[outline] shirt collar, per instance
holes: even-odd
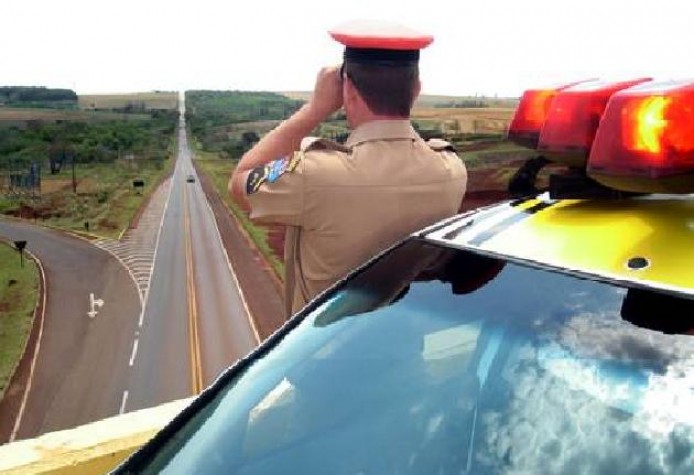
[[[411,124],[409,119],[394,119],[392,120],[376,120],[367,122],[362,124],[352,131],[347,140],[345,145],[350,148],[364,142],[378,140],[401,139],[416,139],[418,136]]]

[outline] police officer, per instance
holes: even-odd
[[[346,46],[342,67],[325,67],[318,74],[312,98],[292,116],[262,138],[239,162],[229,183],[230,192],[237,201],[249,201],[252,220],[263,223],[279,223],[287,226],[285,241],[285,303],[287,315],[297,312],[311,299],[361,263],[414,231],[458,212],[466,188],[467,174],[464,165],[448,143],[441,140],[423,141],[409,121],[411,107],[420,90],[418,71],[419,50],[432,42],[433,38],[398,25],[369,22],[352,22],[330,31],[332,37]],[[340,108],[344,109],[351,132],[344,145],[320,138],[304,138],[324,120]]]

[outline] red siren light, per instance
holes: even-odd
[[[641,78],[623,81],[600,81],[596,80],[582,83],[559,91],[552,102],[539,138],[538,150],[549,159],[566,165],[584,168],[603,113],[610,97],[616,92],[650,80],[650,78]]]
[[[519,145],[533,149],[537,148],[538,143],[541,130],[552,102],[558,92],[568,87],[581,83],[584,81],[579,81],[552,87],[526,90],[523,94],[510,124],[507,136],[509,140]]]
[[[648,193],[694,193],[694,80],[686,81],[652,82],[633,87],[614,94],[608,103],[595,139],[588,161],[588,174],[597,181],[609,187],[624,191]]]

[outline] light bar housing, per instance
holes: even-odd
[[[522,96],[509,127],[507,136],[509,140],[519,145],[536,150],[539,140],[540,134],[552,102],[559,91],[571,86],[578,84],[582,81],[551,87],[526,90]]]
[[[595,80],[581,83],[564,89],[558,92],[551,103],[543,126],[540,135],[537,149],[544,156],[557,163],[575,167],[585,168],[592,144],[602,116],[609,99],[616,92],[650,80],[650,78],[639,78],[630,80],[616,81],[607,81]]]
[[[617,190],[642,193],[694,193],[694,80],[687,81],[647,82],[616,93],[610,98],[597,131],[589,157],[587,171],[589,176],[604,185]]]

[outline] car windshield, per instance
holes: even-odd
[[[268,474],[272,473],[363,474],[558,473],[694,473],[694,337],[688,334],[694,326],[692,301],[502,261],[413,239],[388,253],[322,297],[294,329],[264,350],[243,371],[230,372],[217,383],[217,392],[192,415],[179,422],[142,457],[133,457],[123,472]]]

